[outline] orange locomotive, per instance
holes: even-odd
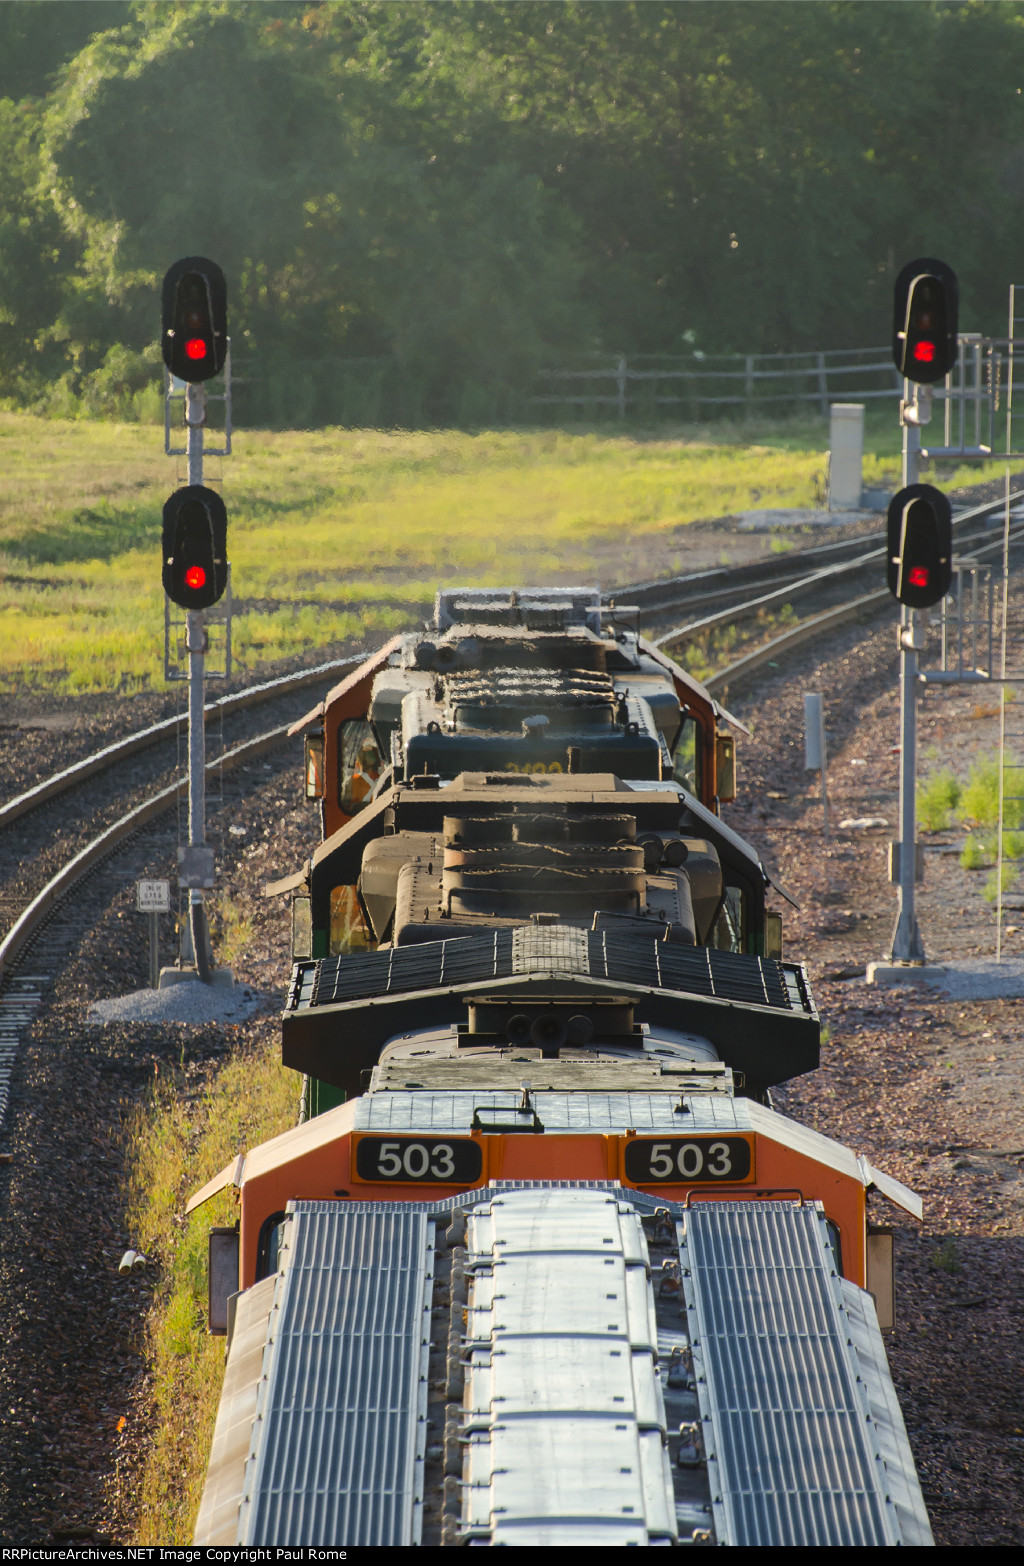
[[[594,591],[441,593],[430,636],[399,637],[340,686],[307,719],[306,791],[323,801],[323,838],[306,867],[276,889],[292,894],[295,965],[283,1020],[283,1059],[305,1077],[303,1122],[239,1159],[193,1198],[193,1207],[230,1183],[239,1188],[240,1226],[211,1235],[211,1324],[230,1333],[229,1365],[196,1539],[207,1544],[928,1543],[928,1522],[878,1334],[893,1323],[892,1230],[868,1220],[870,1190],[920,1216],[914,1194],[845,1149],[774,1110],[771,1088],[817,1065],[819,1025],[803,968],[782,959],[780,915],[766,907],[771,884],[755,853],[717,815],[732,752],[708,693],[603,612]]]

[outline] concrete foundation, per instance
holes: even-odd
[[[185,982],[196,982],[198,978],[197,969],[190,967],[165,967],[160,970],[158,988],[163,989]],[[218,988],[232,989],[234,985],[233,974],[231,968],[217,968],[213,973],[211,983]]]
[[[940,987],[946,979],[947,971],[944,966],[928,964],[906,964],[882,961],[874,963],[868,963],[866,971],[866,983],[885,987],[912,984]]]

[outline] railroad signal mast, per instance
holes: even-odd
[[[218,265],[205,257],[192,256],[173,263],[163,280],[161,350],[168,374],[185,383],[185,421],[187,436],[188,485],[177,490],[164,505],[162,533],[162,581],[169,600],[186,611],[186,645],[189,657],[189,830],[187,847],[179,850],[179,885],[189,891],[189,930],[196,973],[205,983],[213,979],[213,964],[204,894],[214,883],[214,856],[205,839],[205,656],[209,642],[203,612],[221,600],[229,581],[226,510],[220,496],[203,484],[204,429],[206,418],[205,382],[224,371],[229,359],[225,276]],[[222,455],[230,452],[230,414],[228,410],[226,443]],[[165,449],[170,453],[169,428]]]
[[[903,486],[890,502],[887,530],[887,585],[902,606],[899,638],[901,715],[900,835],[892,847],[890,876],[898,885],[898,913],[890,951],[893,964],[922,966],[926,960],[915,911],[915,885],[918,873],[916,830],[916,754],[917,748],[918,652],[924,649],[928,609],[946,597],[952,582],[952,513],[948,498],[934,486],[920,483],[921,426],[929,422],[932,410],[931,385],[945,379],[956,362],[958,347],[958,281],[952,269],[940,259],[922,258],[906,264],[895,281],[892,360],[905,379],[905,392],[899,408],[903,432]]]

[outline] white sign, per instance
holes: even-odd
[[[137,897],[137,911],[153,913],[160,912],[169,912],[171,907],[170,894],[170,882],[166,880],[143,880],[136,883]]]

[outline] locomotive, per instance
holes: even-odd
[[[306,864],[267,892],[291,898],[293,969],[282,1021],[283,1060],[304,1079],[299,1125],[241,1156],[192,1198],[189,1211],[228,1186],[238,1192],[239,1223],[210,1231],[210,1328],[228,1336],[225,1378],[195,1538],[202,1545],[930,1544],[928,1520],[880,1334],[893,1326],[893,1230],[868,1211],[871,1193],[920,1218],[918,1197],[862,1158],[774,1109],[771,1089],[819,1064],[819,1021],[803,966],[783,959],[780,896],[754,850],[720,818],[735,789],[734,719],[704,687],[641,637],[628,608],[604,607],[596,589],[443,590],[430,627],[389,641],[303,718],[305,793],[320,806],[321,837]]]

